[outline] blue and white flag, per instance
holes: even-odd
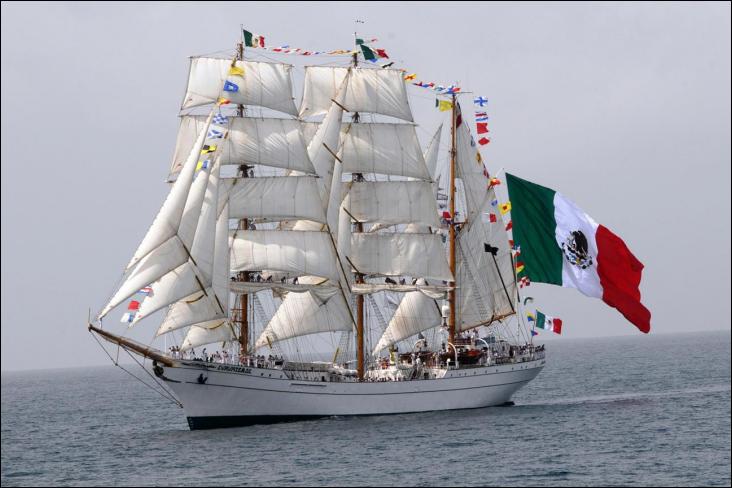
[[[223,138],[223,132],[215,129],[211,128],[208,133],[207,138],[212,139],[219,139]]]
[[[213,124],[220,125],[225,125],[227,122],[228,118],[221,114],[219,113],[214,116],[212,120]]]
[[[126,312],[122,317],[120,321],[123,323],[131,323],[135,320],[136,312]]]
[[[475,104],[481,106],[479,107],[483,107],[488,101],[487,99],[482,96],[480,96],[476,98],[475,97],[474,102]]]
[[[229,92],[238,92],[239,88],[239,86],[227,80],[224,84],[223,90]]]

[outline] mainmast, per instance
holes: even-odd
[[[359,381],[364,380],[365,370],[364,345],[364,295],[360,293],[357,297],[357,336],[356,340],[357,372]],[[358,54],[355,50],[352,56],[352,62],[354,69],[358,64]],[[356,283],[364,283],[364,276],[360,273],[356,273],[355,279]],[[359,123],[359,112],[354,112],[352,122]],[[363,224],[359,222],[356,224],[357,232],[363,232]],[[354,181],[363,179],[363,174],[353,174]],[[357,32],[354,32],[354,44],[358,49]]]
[[[449,196],[450,206],[449,247],[449,265],[453,278],[456,276],[455,221],[455,183],[456,161],[456,96],[453,92],[452,97],[451,124],[451,138]],[[456,320],[456,303],[455,284],[454,280],[451,284],[451,288],[448,293],[449,311],[448,328],[449,326],[449,343],[455,344]]]
[[[239,338],[240,348],[240,356],[248,355],[249,349],[249,333],[248,310],[248,294],[243,292],[240,296],[239,318],[240,330]],[[239,166],[239,176],[246,179],[249,175],[249,166],[243,164]],[[249,281],[249,272],[243,271],[238,273],[237,281],[244,282]],[[243,40],[237,44],[237,60],[243,60]],[[248,219],[244,218],[239,221],[239,229],[246,231],[249,227]],[[244,113],[244,106],[240,104],[237,107],[237,117],[243,117]]]

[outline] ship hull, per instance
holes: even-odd
[[[164,367],[158,374],[174,392],[183,405],[191,430],[250,425],[338,416],[400,414],[430,411],[479,408],[506,404],[514,393],[538,375],[545,363],[544,358],[533,361],[447,371],[444,378],[406,381],[368,382],[351,382],[307,381],[288,378],[283,371],[216,364],[179,363],[172,367]]]

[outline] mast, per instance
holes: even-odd
[[[449,267],[454,279],[456,275],[455,222],[455,182],[456,160],[456,95],[452,93],[451,128],[450,175],[449,190],[450,212],[451,220],[449,228]],[[449,342],[455,344],[456,320],[456,305],[455,284],[454,280],[451,284],[452,288],[448,291],[449,311],[449,317],[448,321],[449,333]]]
[[[365,372],[364,343],[364,295],[360,293],[357,297],[357,332],[356,345],[357,349],[356,353],[357,359],[357,373],[359,381],[363,381]],[[352,56],[352,62],[354,69],[358,64],[358,54],[355,50]],[[364,278],[362,273],[356,273],[355,279],[356,283],[364,283]],[[359,113],[355,112],[353,116],[353,123],[359,123]],[[363,224],[358,221],[356,228],[358,232],[363,232]],[[353,174],[354,181],[363,179],[362,174]],[[354,32],[354,45],[358,48],[357,37],[357,32]]]
[[[244,356],[248,354],[249,348],[249,332],[248,309],[248,293],[242,293],[239,298],[240,300],[239,320],[240,328],[239,340],[240,346],[240,356]],[[239,166],[239,175],[243,178],[247,178],[249,173],[249,167],[243,164]],[[237,60],[243,60],[243,39],[237,45]],[[238,273],[238,281],[243,282],[249,281],[249,272],[243,271]],[[248,219],[244,218],[239,221],[239,229],[246,231],[249,227]],[[237,107],[237,117],[243,117],[244,113],[244,106],[240,104]]]

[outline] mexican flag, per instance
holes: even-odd
[[[618,310],[644,333],[649,333],[651,312],[642,305],[639,287],[643,265],[631,252],[622,240],[605,227],[598,224],[570,200],[558,192],[522,179],[510,174],[506,174],[507,185],[512,206],[513,240],[521,249],[521,256],[524,266],[523,275],[528,277],[531,282],[540,282],[575,288],[587,296],[599,298]]]
[[[244,45],[247,47],[256,47],[265,48],[265,41],[264,36],[254,34],[248,31],[243,29]]]
[[[558,334],[562,334],[561,333],[562,322],[560,318],[547,316],[541,312],[537,310],[536,317],[536,328],[547,330],[554,332]]]

